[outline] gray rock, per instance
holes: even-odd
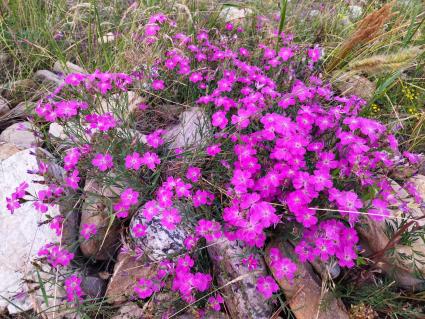
[[[32,309],[30,298],[26,293],[28,289],[23,279],[34,271],[32,262],[37,256],[38,250],[47,243],[59,240],[54,231],[50,229],[49,224],[42,224],[46,217],[35,210],[31,202],[25,203],[12,214],[7,210],[5,198],[10,195],[21,182],[26,181],[29,185],[28,191],[33,195],[46,186],[33,181],[43,181],[42,177],[28,174],[27,170],[36,170],[38,166],[36,157],[32,154],[35,149],[25,149],[0,162],[0,239],[2,243],[0,247],[0,296],[10,300],[18,305],[24,310]],[[0,308],[8,308],[9,312],[14,313],[21,311],[1,297],[0,302]],[[59,209],[56,205],[49,209],[49,215],[54,216],[59,215]]]
[[[146,220],[140,210],[139,210],[132,219],[130,227],[130,235],[132,238],[134,243],[143,250],[146,256],[154,261],[158,261],[169,258],[171,256],[180,254],[185,251],[184,240],[191,234],[192,226],[183,223],[178,224],[174,230],[168,230],[162,225],[160,217],[156,216],[149,222]],[[140,238],[136,238],[133,233],[132,229],[134,225],[139,223],[147,226],[146,236]]]
[[[188,110],[183,112],[180,116],[180,122],[176,125],[168,129],[164,136],[164,140],[170,143],[171,149],[186,147],[186,148],[195,147],[199,147],[207,143],[211,133],[211,128],[210,123],[207,119],[205,112],[200,107],[193,107]]]
[[[106,289],[106,281],[96,276],[83,276],[82,282],[81,285],[82,289],[86,295],[90,298],[101,298],[104,296]]]
[[[272,313],[272,307],[258,292],[256,288],[256,282],[259,276],[263,276],[267,275],[267,271],[266,266],[261,256],[257,255],[259,262],[258,268],[254,271],[249,270],[247,266],[242,263],[241,259],[249,253],[249,250],[241,244],[235,241],[230,241],[225,238],[221,238],[208,247],[208,252],[211,258],[213,264],[215,277],[220,287],[225,286],[222,290],[224,299],[231,318],[262,319],[267,319],[271,317]],[[236,280],[233,284],[227,285],[231,280]]]
[[[372,98],[376,89],[376,83],[372,82],[363,76],[348,72],[348,73],[337,74],[335,73],[334,77],[334,81],[333,83],[337,89],[341,91],[341,94],[346,95],[355,95],[367,101]]]
[[[142,318],[145,314],[144,310],[135,303],[131,302],[128,302],[121,306],[116,315],[110,319],[138,319]]]
[[[2,142],[0,142],[0,162],[21,151],[21,149],[19,148],[14,144]]]
[[[32,126],[30,122],[18,122],[5,129],[0,135],[0,142],[4,142],[8,143],[13,144],[22,149],[30,148],[37,144],[37,139],[32,131]]]
[[[413,290],[418,290],[425,287],[425,280],[420,279],[415,273],[415,268],[425,277],[425,243],[422,238],[418,238],[410,246],[397,243],[391,251],[390,255],[388,251],[377,260],[377,266],[393,277],[402,288]],[[415,219],[425,215],[421,208],[408,193],[395,182],[390,180],[392,188],[396,192],[399,203],[395,205],[396,208],[391,210],[391,216],[384,221],[380,221],[364,215],[364,223],[356,228],[361,237],[370,249],[372,254],[382,252],[386,247],[390,240],[387,235],[387,223],[391,224],[395,227],[401,221],[396,218],[405,217]],[[421,196],[425,199],[424,187],[425,176],[419,175],[409,180],[415,184]],[[408,214],[404,213],[401,209],[402,201],[411,209]],[[418,226],[425,227],[425,220],[417,220]],[[412,230],[413,224],[408,230]]]
[[[290,281],[285,278],[281,279],[275,278],[285,295],[291,309],[297,319],[309,319],[313,318],[320,319],[349,319],[349,316],[342,301],[336,298],[331,292],[322,289],[321,280],[314,272],[309,263],[297,263],[297,271],[294,278]],[[282,240],[277,240],[268,245],[266,249],[266,261],[273,274],[273,267],[270,267],[270,249],[276,247],[280,249],[283,255],[288,256],[295,256],[292,246]]]
[[[33,79],[41,84],[49,91],[53,90],[64,83],[64,80],[52,72],[48,70],[39,70],[34,74]]]
[[[88,240],[86,240],[80,235],[80,247],[83,254],[87,257],[93,257],[98,260],[107,260],[113,257],[120,245],[119,238],[119,225],[117,221],[111,222],[111,216],[109,213],[109,206],[110,198],[114,196],[114,193],[118,194],[122,191],[115,187],[111,188],[99,185],[99,183],[94,180],[87,180],[84,189],[84,194],[86,197],[82,207],[80,230],[84,224],[95,224],[97,229],[97,234]]]
[[[56,61],[53,67],[53,71],[64,75],[69,75],[67,74],[74,73],[87,74],[87,71],[83,68],[79,66],[68,61],[64,63],[63,64],[60,60]]]

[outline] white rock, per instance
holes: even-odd
[[[10,300],[14,303],[18,304],[23,310],[27,310],[31,308],[29,297],[24,294],[27,288],[22,279],[30,274],[33,270],[32,260],[36,257],[39,249],[46,244],[50,242],[54,242],[58,240],[56,234],[50,228],[48,224],[40,224],[45,220],[45,216],[36,211],[31,202],[25,203],[12,214],[7,210],[6,203],[6,197],[10,195],[21,182],[26,181],[29,185],[28,192],[34,194],[46,187],[38,183],[32,182],[36,180],[40,181],[44,178],[34,175],[29,175],[26,171],[37,169],[38,165],[35,156],[31,154],[36,149],[26,149],[9,157],[0,163],[0,239],[2,243],[0,246],[0,296]],[[0,309],[8,307],[9,312],[14,313],[20,311],[1,297],[0,302]],[[55,206],[49,208],[49,215],[54,216],[59,215],[59,208]]]
[[[39,82],[44,85],[50,89],[55,88],[63,84],[64,80],[52,72],[48,70],[38,70],[34,75],[33,77],[35,81]]]
[[[30,122],[19,122],[10,126],[3,131],[0,135],[0,142],[5,142],[13,144],[22,149],[30,148],[36,145],[37,140],[33,132],[29,131],[33,128],[32,127]]]
[[[220,17],[222,18],[227,22],[238,20],[242,19],[251,14],[252,14],[252,10],[248,8],[244,8],[240,9],[235,7],[225,7],[220,13]]]
[[[201,146],[207,142],[209,137],[210,137],[211,127],[204,111],[198,107],[194,107],[184,112],[180,115],[180,122],[176,125],[169,129],[167,131],[164,135],[164,140],[170,143],[171,148],[191,147],[192,146]]]
[[[65,64],[58,60],[59,61],[56,61],[53,67],[53,71],[60,73],[64,75],[71,74],[69,73],[74,73],[87,74],[87,71],[83,68],[79,66],[68,61]]]
[[[174,230],[168,230],[162,225],[160,217],[156,216],[149,222],[145,219],[140,210],[139,210],[133,218],[131,222],[130,231],[131,236],[138,247],[142,248],[146,256],[153,261],[159,261],[168,258],[172,255],[176,255],[181,253],[185,250],[184,241],[191,232],[192,230],[191,225],[187,225],[183,223],[178,224]],[[146,232],[146,236],[139,238],[135,238],[132,228],[139,223],[148,226]],[[184,208],[179,206],[182,215],[184,215]]]
[[[363,8],[361,6],[355,5],[351,5],[349,6],[350,18],[354,20],[355,20],[361,17],[363,13]]]
[[[116,38],[114,34],[115,33],[110,32],[101,37],[97,39],[98,44],[109,43],[114,42]]]
[[[0,142],[0,162],[8,158],[18,152],[22,150],[15,145],[10,143],[8,143]]]

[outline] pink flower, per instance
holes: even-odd
[[[82,279],[75,275],[72,275],[65,280],[65,289],[67,296],[68,303],[69,302],[75,302],[81,300],[82,300],[83,292],[81,287]]]
[[[214,241],[220,238],[222,234],[221,230],[221,226],[218,222],[209,220],[202,219],[200,220],[199,220],[198,224],[195,229],[197,235],[205,238],[208,242],[213,241]]]
[[[134,225],[132,229],[132,232],[135,238],[139,238],[145,236],[146,236],[146,234],[147,226],[139,223],[135,225]]]
[[[320,58],[321,57],[321,53],[320,49],[316,47],[308,50],[308,55],[312,62],[317,62]]]
[[[82,237],[86,240],[88,240],[97,233],[97,228],[96,224],[83,224],[80,233]]]
[[[159,291],[159,287],[155,286],[153,282],[153,281],[149,279],[142,278],[138,280],[134,290],[137,294],[140,299],[145,299],[151,296],[154,292]]]
[[[146,136],[146,138],[148,145],[156,149],[157,148],[162,145],[164,144],[164,140],[161,137],[161,136],[164,132],[164,130],[156,130],[156,131]]]
[[[212,115],[212,125],[221,129],[223,129],[227,126],[228,122],[227,118],[226,117],[226,112],[222,111],[218,111]]]
[[[208,155],[213,157],[217,155],[217,154],[221,152],[221,148],[220,146],[222,145],[218,144],[213,144],[215,145],[208,146],[206,151]]]
[[[154,170],[156,167],[158,165],[162,162],[156,153],[147,152],[143,155],[142,160],[143,164],[147,166],[149,169]]]
[[[137,170],[143,165],[143,160],[139,153],[135,152],[134,153],[127,155],[125,159],[125,165],[126,169],[130,169]]]
[[[100,153],[96,154],[91,163],[101,171],[103,172],[111,168],[113,168],[114,164],[113,163],[113,159],[112,155],[108,154],[109,153],[103,154]]]
[[[152,87],[155,91],[159,91],[165,89],[165,84],[163,80],[154,80],[152,83]]]
[[[208,298],[208,305],[212,310],[217,311],[217,312],[221,310],[221,306],[220,304],[224,303],[224,300],[220,294],[219,294],[215,297],[213,296]]]
[[[75,190],[77,190],[79,186],[78,184],[80,180],[79,173],[79,172],[76,168],[74,171],[65,178],[65,185]]]
[[[201,170],[200,168],[191,166],[192,167],[189,167],[186,174],[186,178],[187,178],[193,182],[195,183],[199,181],[199,179],[201,176]]]
[[[161,221],[162,225],[169,230],[173,230],[175,229],[177,224],[180,223],[181,219],[180,212],[175,208],[170,208],[163,211]]]
[[[120,198],[121,202],[126,207],[131,207],[129,206],[137,205],[138,201],[139,193],[131,188],[127,188],[120,194]]]
[[[189,80],[194,83],[197,83],[203,80],[203,78],[202,74],[198,72],[195,72],[190,75]]]
[[[256,287],[258,291],[262,294],[265,299],[269,299],[273,294],[279,290],[279,287],[271,276],[263,276],[258,278]]]

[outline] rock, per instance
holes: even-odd
[[[144,310],[135,303],[131,302],[128,302],[121,306],[116,315],[111,318],[112,319],[138,319],[142,318],[145,314]]]
[[[21,149],[19,148],[14,144],[4,142],[0,142],[0,162],[21,151]]]
[[[138,260],[126,252],[120,252],[117,258],[117,263],[115,264],[114,271],[107,288],[106,295],[109,302],[116,304],[123,303],[134,296],[134,288],[138,279],[143,278],[152,278],[156,273],[156,268],[159,263],[153,263],[150,265],[146,265],[147,258],[143,257]]]
[[[0,116],[7,114],[10,110],[8,101],[5,99],[1,97],[0,98]]]
[[[349,11],[350,17],[351,19],[356,20],[360,18],[363,14],[363,8],[361,6],[355,5],[350,5],[349,7]]]
[[[79,66],[68,61],[65,64],[58,60],[57,60],[54,65],[53,67],[53,71],[64,75],[69,75],[67,74],[74,73],[87,74],[87,71],[83,68]]]
[[[18,80],[11,83],[6,84],[2,89],[2,94],[9,102],[12,107],[18,104],[23,101],[29,100],[33,97],[36,92],[38,88],[38,84],[34,81],[30,79],[24,79],[22,80]]]
[[[109,32],[103,36],[98,38],[97,42],[99,43],[97,44],[104,44],[113,42],[117,39],[116,38],[114,34],[115,33]]]
[[[86,295],[90,298],[101,298],[104,296],[106,289],[106,281],[96,276],[83,276],[83,277],[81,285],[82,289]]]
[[[37,139],[33,132],[31,132],[32,126],[30,122],[19,122],[10,126],[3,131],[0,135],[0,142],[4,142],[8,143],[13,144],[22,149],[30,148],[37,144]]]
[[[206,143],[210,136],[211,128],[208,120],[207,120],[205,112],[199,107],[193,107],[188,110],[183,112],[180,116],[180,121],[178,124],[167,130],[163,137],[165,141],[169,142],[172,149],[186,147],[199,147]]]
[[[36,211],[31,202],[25,203],[12,214],[7,210],[5,198],[10,195],[21,182],[26,181],[29,185],[28,191],[33,195],[46,187],[33,181],[43,181],[42,177],[35,175],[29,175],[27,171],[38,169],[37,158],[33,155],[34,149],[25,149],[0,162],[0,239],[2,243],[0,247],[0,295],[4,298],[0,298],[0,309],[7,307],[10,313],[14,313],[22,311],[7,302],[7,298],[24,310],[31,309],[30,299],[26,293],[27,288],[22,280],[34,270],[31,262],[37,257],[38,250],[47,243],[57,241],[57,237],[54,231],[50,229],[49,224],[43,224],[45,216]],[[60,214],[57,205],[49,208],[49,215],[54,216]]]
[[[230,6],[226,6],[220,13],[220,17],[226,21],[224,22],[235,22],[235,21],[244,19],[248,15],[252,14],[252,10],[248,8],[244,8],[240,9],[236,7]]]
[[[334,76],[334,81],[333,83],[337,89],[341,91],[341,94],[346,95],[355,95],[367,101],[369,101],[373,96],[376,89],[376,84],[372,82],[363,76],[351,73],[347,73],[339,74]]]
[[[314,272],[310,264],[306,263],[302,264],[300,262],[297,266],[297,271],[293,280],[282,279],[274,278],[282,289],[292,311],[297,319],[309,319],[313,318],[320,319],[349,319],[349,316],[342,301],[334,297],[331,292],[323,291],[320,278]],[[283,255],[288,256],[295,256],[292,245],[279,240],[268,245],[266,249],[266,261],[273,275],[273,269],[270,265],[269,252],[271,248],[276,247],[280,249]]]
[[[80,248],[85,257],[93,257],[98,260],[107,260],[112,258],[120,245],[119,240],[119,225],[116,220],[112,221],[109,211],[110,203],[110,198],[115,196],[114,193],[119,194],[120,192],[119,188],[113,187],[112,189],[107,186],[101,186],[96,180],[87,180],[84,189],[84,194],[86,197],[82,207],[80,229],[81,230],[83,224],[95,224],[97,228],[97,234],[88,240],[86,240],[80,235]]]
[[[22,102],[17,105],[14,107],[7,113],[2,116],[0,116],[0,119],[2,123],[6,123],[9,121],[15,120],[20,118],[24,118],[34,114],[35,105],[37,105],[33,102],[31,102],[25,101],[27,102]]]
[[[63,140],[67,139],[67,136],[64,131],[64,127],[61,125],[55,122],[54,122],[49,125],[49,135],[57,139]]]
[[[100,104],[97,108],[97,112],[101,114],[109,112],[122,115],[122,118],[126,119],[132,114],[136,113],[139,109],[138,105],[145,101],[140,95],[133,91],[128,91],[126,92],[113,94],[107,99],[102,99]]]
[[[272,314],[272,308],[256,289],[256,282],[258,277],[267,274],[266,266],[261,256],[257,255],[259,261],[259,265],[255,272],[250,270],[241,262],[242,256],[247,256],[248,250],[239,243],[235,241],[230,241],[226,238],[222,238],[208,247],[208,252],[212,260],[215,276],[220,287],[225,286],[221,291],[231,318],[257,319],[270,318]],[[236,280],[233,284],[227,285],[231,280]],[[236,279],[243,277],[240,281]]]
[[[400,244],[396,244],[389,255],[388,252],[376,260],[377,266],[393,277],[399,285],[406,289],[416,290],[425,287],[425,280],[420,280],[416,275],[414,269],[416,268],[424,277],[425,273],[425,243],[422,238],[418,238],[409,246]],[[396,218],[405,217],[414,219],[424,216],[424,213],[411,196],[395,182],[391,180],[391,184],[399,199],[405,203],[410,210],[410,215],[405,213],[400,208],[391,210],[391,217],[383,221],[378,221],[368,216],[364,216],[364,222],[357,229],[362,238],[367,244],[373,254],[382,252],[386,247],[390,240],[387,235],[387,223],[392,224],[397,230],[397,224],[401,224],[399,219],[397,222]],[[422,187],[425,177],[420,174],[409,180],[416,185],[419,192],[423,191]],[[418,221],[419,227],[424,227],[425,221],[423,219]],[[412,231],[413,225],[408,228],[408,231]],[[423,199],[425,194],[422,193]],[[397,206],[401,205],[400,201]]]
[[[33,79],[41,84],[49,91],[56,89],[56,88],[64,83],[64,80],[52,72],[48,70],[39,70],[34,74]]]
[[[154,261],[160,261],[168,258],[172,255],[178,255],[185,251],[184,240],[191,234],[192,230],[191,225],[187,225],[183,222],[177,225],[173,231],[167,229],[162,225],[160,217],[156,216],[149,222],[146,220],[140,210],[133,217],[130,227],[130,236],[137,247],[141,248],[150,259]],[[135,237],[132,230],[133,226],[139,223],[147,226],[146,235],[140,238]]]

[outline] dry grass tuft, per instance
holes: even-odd
[[[356,30],[347,40],[343,42],[340,48],[329,62],[326,68],[327,72],[333,71],[355,47],[366,43],[376,38],[381,32],[385,23],[391,19],[395,15],[391,12],[395,1],[392,1],[381,8],[371,13],[361,20]]]
[[[423,52],[424,52],[424,48],[418,47],[413,47],[411,48],[402,50],[396,53],[385,55],[378,55],[372,56],[368,58],[357,61],[351,62],[348,66],[350,70],[358,72],[362,72],[366,73],[370,75],[376,75],[384,73],[389,73],[394,72],[398,70],[403,70],[412,66],[415,59]]]

